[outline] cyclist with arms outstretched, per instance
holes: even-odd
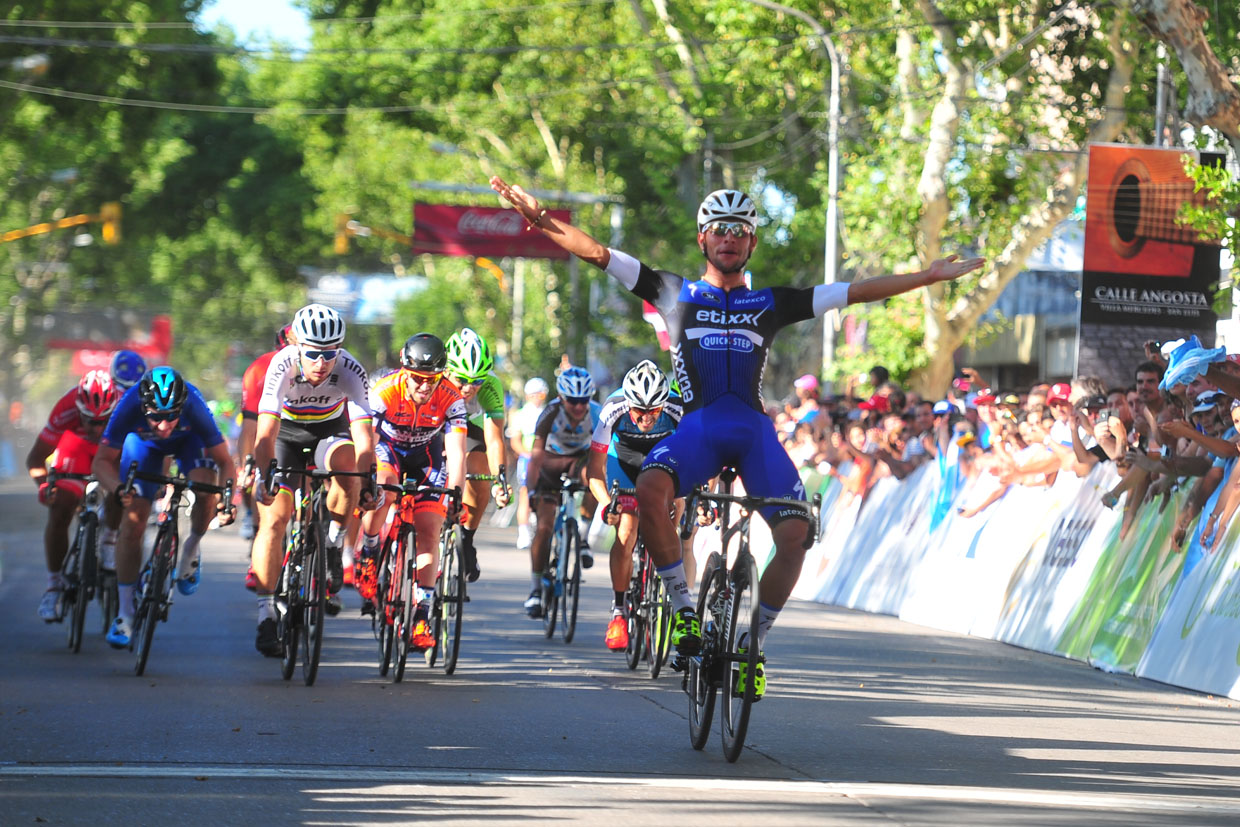
[[[490,185],[534,227],[565,250],[607,272],[630,292],[655,306],[670,330],[672,362],[686,412],[677,431],[651,451],[637,480],[640,530],[676,609],[671,641],[682,655],[696,655],[701,648],[701,629],[681,559],[678,533],[670,514],[673,500],[713,477],[725,466],[736,466],[747,491],[752,496],[805,499],[803,485],[764,410],[760,384],[772,339],[781,328],[850,304],[879,300],[961,276],[982,266],[983,259],[939,259],[924,271],[807,288],[773,287],[752,290],[745,284],[745,268],[757,243],[757,213],[751,198],[736,190],[717,190],[706,197],[697,213],[697,243],[705,258],[705,274],[694,281],[666,271],[656,271],[626,253],[608,248],[573,226],[548,214],[531,194],[494,176]],[[760,580],[761,614],[757,644],[760,650],[800,574],[809,519],[804,509],[772,505],[761,512],[771,528],[776,552]],[[759,698],[766,689],[761,667],[752,687]]]
[[[645,360],[627,372],[620,389],[612,393],[603,403],[598,424],[592,436],[591,455],[587,470],[590,487],[598,501],[600,510],[611,506],[610,489],[613,484],[622,489],[633,489],[640,469],[650,451],[675,430],[682,416],[679,395],[672,395],[666,375],[651,361]],[[630,494],[621,494],[606,522],[616,526],[616,537],[610,552],[610,571],[614,594],[612,617],[605,634],[605,644],[611,650],[624,650],[629,642],[627,618],[625,614],[625,597],[632,573],[632,553],[637,539],[638,513],[636,498]]]

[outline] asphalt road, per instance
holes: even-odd
[[[767,644],[769,695],[755,708],[746,750],[737,764],[725,763],[716,734],[701,753],[688,745],[687,700],[672,672],[654,682],[601,645],[611,591],[603,564],[588,572],[577,641],[544,640],[541,624],[525,618],[520,606],[528,590],[527,557],[514,548],[515,529],[484,528],[479,536],[484,577],[472,590],[460,663],[452,677],[412,659],[403,684],[380,678],[370,622],[359,616],[357,593],[346,591],[346,611],[327,626],[321,674],[313,687],[281,680],[277,663],[254,652],[255,598],[242,587],[246,546],[231,527],[204,540],[204,582],[196,596],[179,598],[156,636],[145,677],[132,675],[133,655],[107,647],[95,607],[80,655],[64,647],[64,626],[43,624],[34,612],[44,585],[41,538],[44,515],[29,486],[0,487],[0,824],[401,824],[447,818],[458,824],[539,821],[651,824],[757,821],[767,824],[1240,824],[1240,755],[1234,745],[1240,714],[1232,703],[984,640],[946,634],[893,620],[807,603],[790,603]]]

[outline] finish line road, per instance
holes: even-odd
[[[529,589],[528,556],[514,548],[515,530],[484,527],[478,535],[483,578],[472,586],[457,674],[428,669],[415,654],[400,685],[377,676],[377,645],[355,592],[345,589],[345,611],[327,624],[320,675],[314,687],[281,680],[278,663],[254,652],[255,600],[243,587],[246,547],[234,528],[212,532],[203,542],[203,583],[195,596],[177,597],[168,621],[157,630],[145,676],[133,676],[133,654],[106,646],[97,606],[90,607],[81,654],[66,649],[64,625],[42,623],[34,612],[45,584],[41,533],[46,514],[25,482],[0,488],[0,766],[0,824],[396,824],[448,819],[460,824],[553,820],[605,824],[705,823],[949,825],[953,824],[1240,824],[1240,754],[1234,746],[1240,713],[1232,703],[996,643],[943,633],[887,618],[794,601],[767,642],[770,692],[754,710],[745,752],[735,765],[724,762],[717,733],[699,753],[688,744],[687,701],[673,672],[651,681],[642,665],[635,673],[602,644],[611,599],[604,552],[586,578],[576,641],[543,638],[541,623],[526,619],[520,606]]]

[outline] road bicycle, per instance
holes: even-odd
[[[104,501],[99,482],[92,475],[53,471],[48,474],[47,483],[53,487],[58,480],[79,480],[87,484],[77,512],[77,526],[73,541],[62,567],[62,575],[66,581],[64,593],[64,613],[70,621],[67,631],[67,645],[75,653],[80,652],[85,625],[86,609],[91,600],[98,597],[100,604],[105,634],[117,611],[118,603],[116,573],[103,568],[98,552],[98,540],[103,518]]]
[[[575,634],[581,582],[580,535],[576,514],[576,494],[585,492],[586,488],[580,481],[567,475],[562,475],[558,507],[555,515],[548,566],[542,577],[540,597],[545,638],[552,638],[560,614],[562,637],[565,643],[571,643]]]
[[[293,490],[294,510],[286,537],[285,555],[276,593],[277,633],[281,646],[281,673],[284,680],[290,680],[297,666],[300,649],[303,681],[306,686],[314,685],[321,658],[324,624],[327,613],[327,553],[326,534],[331,518],[327,508],[327,481],[335,477],[356,477],[373,480],[374,468],[369,472],[324,471],[313,468],[278,467],[273,459],[266,474],[266,490],[274,492],[277,473],[283,480],[296,477],[301,480]]]
[[[130,648],[136,651],[135,676],[144,675],[157,622],[167,622],[169,610],[173,602],[173,583],[177,575],[177,561],[179,550],[179,511],[184,493],[188,490],[196,493],[222,496],[217,510],[221,512],[232,509],[232,479],[223,486],[192,480],[184,476],[171,477],[138,470],[138,462],[132,462],[121,491],[132,492],[135,479],[170,487],[167,504],[156,516],[156,532],[150,554],[140,572],[138,605],[136,610]]]
[[[672,613],[670,599],[639,531],[632,553],[631,577],[625,595],[624,611],[627,625],[628,643],[625,649],[626,663],[630,670],[636,670],[644,655],[651,679],[657,679],[669,656]],[[619,505],[619,496],[635,496],[634,488],[621,488],[613,482],[610,497],[609,514],[615,514]]]
[[[812,504],[802,500],[729,494],[738,472],[727,467],[720,475],[716,492],[698,491],[693,497],[716,508],[720,525],[720,551],[712,552],[704,565],[696,610],[703,630],[700,654],[688,658],[681,685],[689,698],[690,741],[695,750],[701,750],[708,738],[718,692],[723,694],[721,731],[724,755],[728,762],[735,762],[743,750],[754,694],[754,675],[763,658],[756,643],[760,607],[758,566],[750,550],[749,530],[753,513],[770,505],[792,506],[806,511],[810,521],[805,547],[811,546],[816,537],[822,497],[816,494]],[[742,666],[749,677],[742,691],[738,686]],[[739,505],[739,514],[733,519],[729,504]],[[685,511],[694,510],[692,499]],[[728,549],[735,539],[735,549]]]
[[[385,677],[392,666],[393,682],[403,681],[421,591],[417,583],[416,528],[414,522],[416,497],[420,495],[439,495],[448,497],[447,515],[440,532],[440,555],[435,594],[430,619],[436,644],[423,653],[427,664],[433,667],[441,651],[446,674],[452,674],[456,666],[464,604],[467,600],[465,580],[459,549],[459,513],[462,494],[459,487],[446,488],[405,479],[401,484],[380,483],[380,487],[399,495],[395,514],[387,533],[378,567],[378,581],[372,626],[379,644],[379,673]]]

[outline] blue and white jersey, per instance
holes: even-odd
[[[629,414],[632,406],[621,389],[617,389],[602,404],[598,425],[592,435],[592,450],[607,453],[609,457],[615,457],[630,478],[635,478],[637,471],[651,450],[656,444],[675,430],[683,414],[680,396],[672,394],[664,405],[654,427],[648,432],[642,432]]]
[[[106,427],[101,443],[120,449],[124,444],[126,436],[133,434],[161,449],[173,450],[186,435],[193,434],[200,438],[204,447],[210,448],[223,442],[224,438],[202,395],[193,385],[186,383],[187,397],[176,425],[170,435],[161,439],[157,437],[146,418],[139,385],[135,385],[128,389],[117,405]]]
[[[534,430],[534,437],[544,437],[545,450],[553,455],[574,456],[583,454],[589,449],[593,432],[599,421],[601,406],[595,401],[591,400],[589,404],[589,413],[581,421],[574,424],[569,420],[561,399],[557,398],[546,405],[539,417]]]

